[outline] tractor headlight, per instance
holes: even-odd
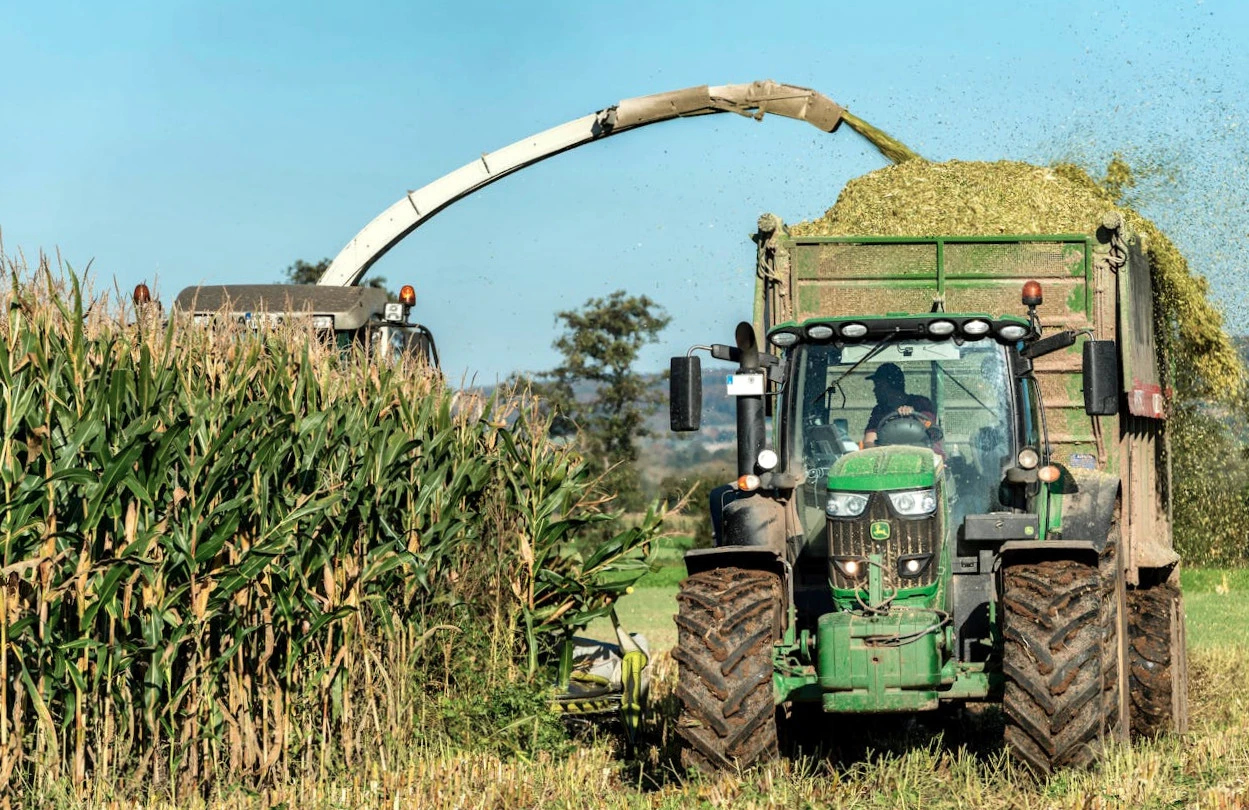
[[[911,579],[920,577],[930,565],[933,554],[917,554],[899,557],[898,562],[898,575],[904,578]]]
[[[771,470],[775,468],[779,461],[778,454],[773,450],[769,448],[765,448],[758,453],[756,461],[757,466],[763,470]]]
[[[1021,469],[1030,470],[1036,468],[1039,463],[1040,458],[1037,450],[1031,447],[1025,447],[1019,453],[1017,457],[1017,464]]]
[[[841,327],[841,335],[848,338],[861,338],[867,334],[868,330],[866,325],[859,323],[850,323]]]
[[[895,512],[903,516],[921,516],[933,513],[936,508],[936,498],[934,489],[919,490],[898,492],[889,492],[888,496]]]
[[[987,321],[976,319],[964,322],[963,327],[963,332],[967,335],[977,337],[985,335],[990,330],[990,325]]]
[[[778,332],[770,336],[769,340],[775,347],[784,348],[794,345],[798,340],[798,336],[791,332]]]
[[[848,579],[855,580],[866,576],[869,563],[865,558],[857,557],[834,557],[833,562],[840,573]]]
[[[855,517],[863,513],[868,503],[868,496],[859,493],[845,492],[831,492],[826,505],[826,514],[831,517],[842,518]]]

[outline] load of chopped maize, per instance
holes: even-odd
[[[1221,313],[1209,302],[1207,281],[1191,271],[1183,255],[1153,222],[1118,201],[1110,189],[1131,186],[1130,169],[1117,157],[1110,165],[1106,179],[1100,183],[1072,163],[1046,167],[1011,161],[934,163],[921,159],[909,159],[849,181],[832,207],[821,218],[794,226],[793,233],[806,236],[1009,235],[1056,233],[1090,233],[1110,210],[1119,210],[1130,229],[1143,238],[1151,259],[1159,332],[1176,373],[1174,382],[1180,394],[1231,403],[1243,390],[1247,377],[1233,341],[1224,330]]]

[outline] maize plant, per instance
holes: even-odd
[[[71,273],[60,282],[45,264],[33,275],[9,262],[10,278],[0,319],[0,487],[0,795],[16,780],[67,779],[81,789],[95,780],[128,780],[187,792],[226,778],[258,783],[303,769],[354,763],[389,740],[420,744],[420,692],[458,666],[454,640],[471,626],[495,641],[493,661],[476,663],[503,678],[534,677],[551,633],[583,626],[647,569],[659,514],[586,554],[575,541],[588,524],[609,519],[578,455],[547,441],[545,425],[521,405],[493,400],[477,415],[454,407],[455,396],[421,366],[367,363],[292,329],[204,329],[141,307],[110,310]]]

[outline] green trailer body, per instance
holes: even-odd
[[[1155,337],[1151,269],[1141,240],[1117,227],[1096,229],[1096,235],[1069,234],[986,237],[793,237],[776,216],[765,215],[760,221],[754,322],[760,346],[775,325],[818,318],[929,312],[939,300],[945,312],[997,315],[1019,312],[1020,285],[1035,278],[1044,288],[1044,303],[1036,310],[1045,334],[1068,328],[1082,333],[1071,347],[1036,360],[1035,371],[1045,408],[1052,459],[1074,471],[1097,470],[1120,478],[1128,582],[1138,584],[1141,569],[1165,569],[1177,563],[1171,535],[1171,493],[1165,425],[1166,399]],[[1084,413],[1081,371],[1082,346],[1087,338],[1115,341],[1121,357],[1123,408],[1116,416],[1092,417]]]

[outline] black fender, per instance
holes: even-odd
[[[717,548],[705,549],[693,549],[685,553],[684,560],[688,576],[718,569],[731,568],[771,572],[780,575],[786,600],[786,617],[794,604],[792,567],[782,554],[763,546],[722,546]]]
[[[728,547],[742,546],[768,548],[782,554],[786,548],[785,506],[776,499],[757,492],[751,494],[739,493],[737,497],[725,504],[722,515],[720,545]]]
[[[1060,525],[1057,531],[1051,530],[1046,538],[1030,540],[1012,540],[1002,544],[1000,551],[1004,563],[1017,562],[1024,558],[1028,560],[1051,559],[1082,559],[1096,566],[1104,549],[1116,516],[1121,483],[1118,477],[1098,471],[1075,471],[1064,468],[1051,493],[1059,510]]]
[[[1064,469],[1056,486],[1061,498],[1060,529],[1062,539],[1066,541],[1083,541],[1093,544],[1099,553],[1104,549],[1107,538],[1115,521],[1121,485],[1120,479],[1116,476],[1097,471]]]

